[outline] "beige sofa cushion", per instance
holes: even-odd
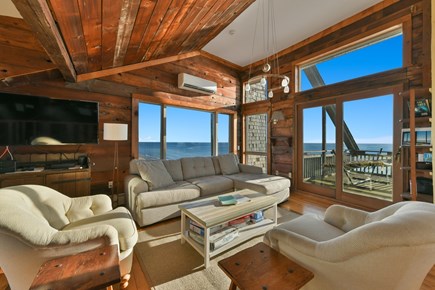
[[[95,227],[99,225],[108,225],[112,226],[116,229],[118,233],[119,244],[121,251],[132,249],[136,243],[138,238],[138,235],[136,230],[136,226],[130,213],[125,207],[119,207],[115,209],[105,213],[80,220],[78,220],[69,224],[62,229],[63,231],[77,229],[82,229],[91,227]]]
[[[220,167],[219,160],[218,156],[214,156],[210,158],[212,158],[213,166],[214,164],[215,174],[218,175],[222,175],[222,172]]]
[[[222,174],[226,175],[239,173],[238,161],[236,155],[234,154],[228,154],[224,155],[218,156],[220,167]]]
[[[290,180],[286,178],[279,176],[274,176],[263,174],[237,173],[239,174],[227,175],[226,176],[234,181],[234,185],[236,189],[250,189],[261,193],[268,194],[272,194],[281,191],[290,187]]]
[[[164,165],[174,181],[182,181],[183,179],[183,174],[181,165],[181,161],[178,159],[176,160],[162,160]]]
[[[137,163],[137,166],[142,179],[146,181],[149,185],[150,190],[154,190],[156,189],[174,184],[174,181],[161,160],[154,160],[152,161],[142,161]]]
[[[216,174],[213,163],[211,157],[191,157],[187,158],[182,158],[181,163],[183,172],[184,180],[188,180],[194,178],[205,176],[215,175]]]
[[[197,186],[201,189],[201,196],[205,196],[212,195],[219,193],[223,193],[233,191],[234,184],[232,180],[223,176],[215,175],[216,176],[211,176],[196,178],[188,180],[188,181]]]
[[[200,197],[200,188],[190,183],[183,181],[181,181],[174,184],[154,191],[150,191],[141,193],[137,196],[136,203],[137,208],[141,209],[145,208],[161,206],[191,200]]]

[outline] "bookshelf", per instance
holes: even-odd
[[[432,99],[430,90],[427,88],[414,88],[402,93],[403,99],[403,112],[401,140],[401,150],[402,162],[401,167],[403,171],[403,188],[409,190],[402,193],[403,200],[416,200],[430,202],[434,202],[433,195],[429,193],[429,186],[431,192],[432,184],[432,173],[431,114],[431,103]]]

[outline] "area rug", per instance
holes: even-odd
[[[139,240],[134,250],[143,271],[153,289],[160,290],[187,289],[191,290],[198,289],[204,290],[208,289],[213,290],[228,289],[230,284],[230,280],[222,271],[218,266],[216,262],[263,241],[263,236],[254,238],[242,244],[211,259],[210,266],[205,270],[203,263],[203,257],[197,252],[187,243],[181,245],[180,238],[180,219],[178,218],[158,226],[139,232]],[[298,214],[278,207],[278,224],[296,218]]]

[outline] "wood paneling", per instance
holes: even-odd
[[[240,1],[236,0],[177,0],[167,1],[145,0],[111,0],[103,1],[97,0],[75,1],[51,0],[14,0],[14,3],[34,32],[38,32],[37,37],[46,49],[50,58],[57,64],[65,79],[71,81],[76,79],[76,75],[87,74],[87,77],[97,78],[99,75],[88,74],[111,68],[140,63],[146,61],[154,60],[200,50],[242,12],[255,0]],[[114,74],[117,71],[105,71]]]

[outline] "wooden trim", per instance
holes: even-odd
[[[139,157],[138,144],[139,140],[138,133],[138,125],[139,119],[138,121],[139,105],[139,100],[136,98],[132,98],[132,103],[131,108],[132,106],[131,115],[131,150],[132,158],[134,159],[138,159]]]
[[[238,130],[237,131],[238,125],[237,127],[238,121],[238,117],[237,113],[233,113],[230,117],[230,125],[229,123],[230,128],[229,130],[230,134],[229,138],[230,146],[230,152],[237,153],[235,154],[239,155],[238,148],[238,141],[237,143],[238,138],[237,134]]]
[[[329,46],[324,49],[308,55],[304,57],[299,59],[295,62],[295,66],[300,66],[305,64],[309,62],[315,62],[315,61],[338,52],[357,45],[361,43],[367,42],[374,38],[402,27],[403,34],[405,33],[404,24],[406,21],[409,26],[411,22],[411,17],[409,14],[404,16],[365,32],[364,33],[355,35],[335,44],[333,47]],[[406,52],[411,53],[411,50],[404,51],[404,55]],[[408,30],[406,32],[410,33],[412,31]],[[405,66],[405,63],[402,65]]]
[[[163,64],[167,63],[181,60],[198,56],[201,54],[199,51],[195,51],[191,52],[178,55],[171,56],[139,63],[113,68],[103,70],[95,72],[81,74],[77,76],[77,81],[79,82],[92,79],[99,78],[116,74],[129,71],[140,69],[144,68]]]
[[[181,97],[176,95],[153,95],[155,96],[140,94],[132,94],[133,98],[137,98],[142,101],[149,103],[167,105],[192,109],[204,110],[204,111],[230,114],[234,114],[236,111],[232,110],[220,107],[216,107],[198,103],[191,101],[185,97]]]
[[[56,24],[46,0],[12,0],[15,6],[34,32],[39,41],[51,59],[58,67],[64,78],[68,81],[75,81],[77,77],[72,61]]]
[[[0,79],[0,87],[5,86],[7,87],[12,86],[16,86],[19,84],[28,84],[34,82],[40,82],[38,81],[57,79],[62,77],[59,70],[57,68],[53,68],[51,69],[47,69],[38,71],[34,71],[30,73],[23,74],[10,76],[3,79]]]
[[[231,68],[240,72],[242,72],[244,68],[243,67],[238,65],[219,57],[209,53],[203,50],[200,51],[201,56],[205,57],[209,59],[219,63],[227,67]]]

